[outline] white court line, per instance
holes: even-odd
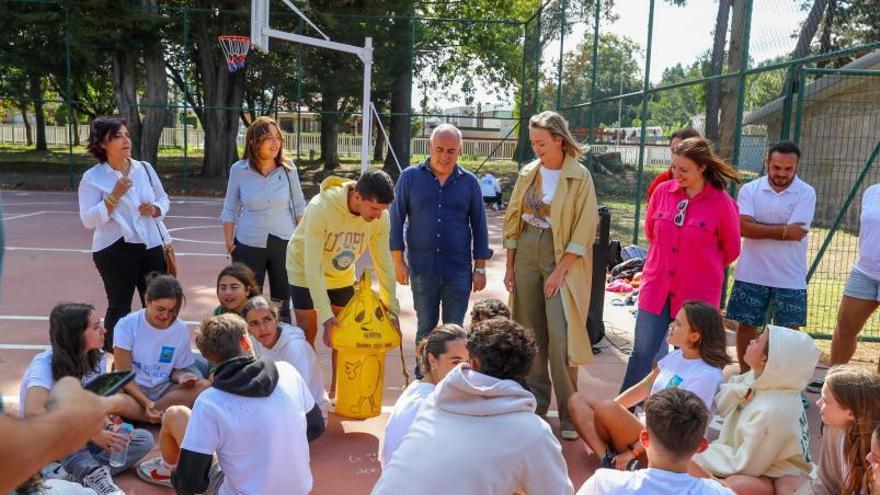
[[[72,203],[76,204],[76,201],[59,202],[32,202],[12,203],[6,202],[0,203],[4,208],[8,207],[23,206],[28,206],[51,205],[63,205]]]
[[[5,221],[15,220],[17,219],[40,215],[48,213],[48,211],[40,211],[36,212],[8,216],[4,216],[3,219]]]
[[[50,317],[43,316],[15,315],[0,315],[0,320],[23,321],[48,321]],[[201,323],[199,321],[187,320],[180,320],[184,323],[189,326],[197,326]],[[0,344],[1,347],[4,344]]]
[[[54,252],[61,252],[78,253],[91,254],[92,250],[84,249],[58,248],[21,247],[15,246],[7,246],[4,250],[11,251],[31,251]],[[192,253],[175,251],[175,256],[214,257],[227,257],[227,254],[205,253]],[[210,243],[215,241],[201,241],[199,242]]]
[[[187,219],[210,220],[216,220],[220,217],[206,216],[197,216],[175,215],[168,215],[163,218],[176,219]],[[64,211],[48,210],[42,213],[58,214],[73,215],[79,215],[79,213],[75,211]],[[221,226],[218,222],[217,227]]]

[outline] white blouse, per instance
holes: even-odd
[[[145,162],[140,162],[132,159],[128,177],[132,180],[133,186],[119,200],[111,215],[103,199],[111,194],[116,183],[123,175],[106,163],[96,164],[83,174],[78,191],[80,219],[87,229],[94,229],[91,251],[96,252],[106,248],[122,238],[129,243],[144,243],[148,249],[161,245],[164,240],[170,242],[170,235],[160,220],[167,214],[170,208],[170,201],[162,186],[161,181],[152,166]],[[155,218],[141,215],[138,206],[143,203],[149,203],[159,208],[160,216]]]

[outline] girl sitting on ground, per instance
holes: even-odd
[[[284,361],[293,365],[303,378],[321,411],[326,425],[329,402],[324,389],[324,378],[314,350],[308,342],[302,329],[281,321],[279,307],[263,295],[258,295],[248,300],[243,309],[244,318],[248,324],[248,330],[254,341],[253,348],[257,357],[267,357],[275,361]]]
[[[871,473],[871,465],[868,459],[871,448],[872,432],[880,420],[880,377],[870,371],[851,365],[838,365],[828,371],[818,402],[822,422],[825,427],[819,462],[818,479],[786,476],[774,481],[776,495],[859,495],[872,493],[871,488],[876,480]]]
[[[758,495],[774,493],[773,480],[785,476],[809,477],[814,467],[811,461],[810,450],[811,441],[807,418],[801,400],[801,392],[811,378],[820,353],[810,336],[787,328],[770,325],[746,349],[744,360],[752,369],[746,373],[732,377],[729,382],[722,385],[715,399],[715,406],[724,419],[719,438],[710,444],[706,450],[692,458],[691,473],[696,476],[726,478],[721,482],[741,494]]]
[[[135,370],[136,378],[123,388],[130,399],[121,416],[137,421],[153,423],[159,423],[163,411],[171,405],[181,405],[192,406],[198,394],[211,384],[204,379],[190,345],[190,331],[178,317],[183,301],[183,291],[177,279],[169,275],[153,273],[148,279],[146,290],[146,307],[122,318],[117,324],[113,342],[115,367],[119,371]]]
[[[53,308],[49,320],[51,347],[34,357],[26,371],[21,384],[20,400],[23,416],[27,417],[45,414],[50,391],[57,380],[69,376],[79,379],[84,385],[107,370],[107,361],[103,350],[105,330],[93,306],[86,304],[59,304]],[[113,467],[109,465],[111,452],[125,447],[126,438],[117,432],[111,420],[107,418],[104,431],[93,437],[87,445],[78,451],[60,460],[69,480],[77,482],[102,494],[124,494],[111,477],[132,466],[148,453],[153,445],[153,438],[150,432],[138,428],[131,432],[126,459],[122,465]]]
[[[423,378],[410,384],[396,402],[386,425],[384,441],[380,454],[380,461],[383,466],[388,463],[412,424],[425,398],[429,396],[439,382],[454,368],[460,363],[468,361],[469,353],[466,347],[467,335],[461,326],[454,324],[445,324],[435,328],[418,343],[417,352],[418,364],[422,372]]]
[[[216,292],[220,305],[214,310],[214,315],[219,315],[224,313],[231,312],[241,315],[245,304],[250,298],[262,294],[252,271],[247,265],[236,261],[222,269],[217,278]]]
[[[644,422],[628,410],[660,390],[677,387],[696,393],[711,411],[714,396],[723,380],[722,369],[731,362],[726,350],[725,334],[720,314],[716,308],[702,301],[690,300],[684,303],[669,327],[667,342],[678,349],[664,357],[647,377],[612,400],[601,401],[584,392],[575,393],[569,401],[569,412],[576,429],[592,451],[600,460],[601,468],[634,469],[639,465],[646,466],[645,450],[639,441],[640,432],[644,429]]]

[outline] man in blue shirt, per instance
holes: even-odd
[[[422,164],[407,168],[401,175],[396,186],[394,203],[390,206],[391,220],[390,246],[395,266],[396,279],[399,284],[407,285],[411,282],[417,321],[416,343],[438,324],[441,306],[443,323],[463,324],[471,290],[480,291],[487,285],[485,263],[493,254],[488,245],[488,229],[479,181],[474,175],[457,164],[462,148],[461,132],[452,124],[441,124],[432,131],[430,142],[430,157]],[[404,225],[408,221],[404,242]]]

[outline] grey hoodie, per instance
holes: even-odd
[[[510,495],[514,493],[537,495],[560,495],[573,493],[561,447],[547,423],[534,414],[536,403],[534,396],[515,381],[498,379],[475,371],[463,363],[450,372],[423,404],[418,415],[373,490],[374,495],[406,493],[412,495],[442,493],[454,493],[458,495]]]

